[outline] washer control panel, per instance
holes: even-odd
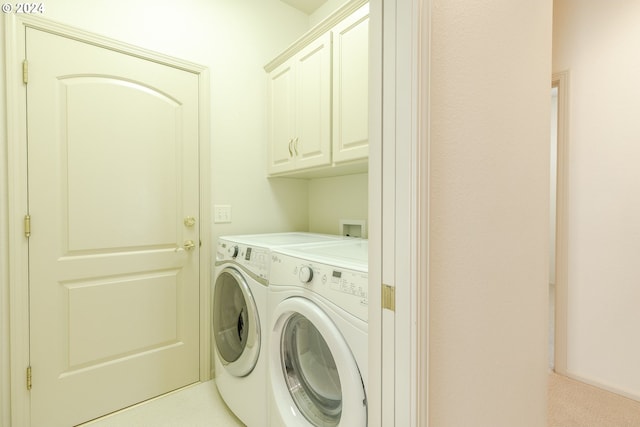
[[[238,264],[257,276],[262,279],[268,281],[270,268],[270,252],[268,249],[241,244],[224,240],[219,240],[216,255],[216,262],[233,262]]]
[[[270,286],[295,286],[318,294],[364,321],[368,320],[368,276],[366,272],[349,269],[306,260],[295,257],[274,252],[271,257],[271,271]]]

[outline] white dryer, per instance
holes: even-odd
[[[270,326],[269,349],[270,423],[272,427],[322,426],[363,427],[367,426],[368,312],[368,240],[353,239],[349,241],[292,248],[279,248],[272,252],[271,278],[268,293],[269,322]]]
[[[326,235],[300,232],[229,236],[221,237],[218,242],[212,293],[212,355],[217,387],[228,407],[249,427],[262,427],[268,418],[266,393],[267,389],[266,335],[267,325],[267,293],[272,248],[290,245],[296,245],[341,240],[342,236]]]

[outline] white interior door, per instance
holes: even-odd
[[[30,78],[27,87],[29,209],[32,233],[29,242],[30,310],[30,363],[34,374],[31,392],[32,426],[67,426],[77,424],[199,380],[199,305],[198,76],[193,73],[29,27],[25,39]]]

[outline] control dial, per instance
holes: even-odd
[[[310,283],[313,278],[313,270],[308,266],[302,266],[299,271],[299,278],[302,283]]]
[[[237,245],[233,245],[228,248],[228,253],[231,258],[236,258],[238,255],[239,249]]]

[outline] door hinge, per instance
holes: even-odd
[[[27,390],[31,390],[32,388],[32,370],[31,366],[28,366],[26,372],[26,382]]]
[[[24,62],[23,60],[22,69],[23,83],[27,84],[28,82],[28,62],[25,58]]]
[[[31,218],[29,214],[26,214],[24,218],[24,233],[26,238],[29,238],[31,234]]]
[[[395,312],[395,287],[390,285],[382,284],[382,308],[390,310]]]

